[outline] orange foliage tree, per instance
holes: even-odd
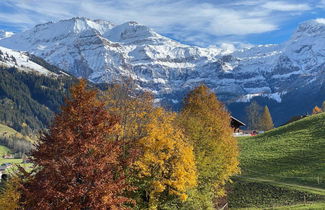
[[[118,119],[110,114],[105,109],[104,104],[97,99],[97,91],[86,89],[86,82],[82,80],[71,88],[71,96],[62,108],[61,113],[56,116],[53,123],[50,127],[48,132],[44,132],[41,137],[40,141],[32,155],[33,162],[36,167],[23,187],[22,201],[25,201],[25,209],[126,209],[129,204],[134,201],[124,196],[126,192],[133,189],[127,182],[123,171],[126,166],[131,161],[125,160],[121,157],[121,151],[122,143],[113,138],[118,123]]]
[[[312,113],[313,115],[318,114],[322,112],[322,109],[317,106],[315,106],[312,111]]]

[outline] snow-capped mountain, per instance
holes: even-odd
[[[232,72],[235,78],[234,82],[238,84],[238,88],[243,87],[247,94],[240,99],[245,100],[249,100],[251,96],[262,95],[270,97],[281,103],[281,96],[296,89],[312,85],[321,85],[325,83],[325,20],[319,19],[302,23],[295,32],[290,40],[285,43],[278,45],[271,45],[257,46],[250,49],[246,49],[234,52],[231,56],[237,60],[230,62],[230,65],[235,67]],[[239,78],[246,78],[252,82],[245,82]]]
[[[279,103],[290,93],[303,88],[316,89],[325,85],[325,19],[312,20],[301,24],[289,40],[283,44],[275,45],[263,45],[231,52],[216,48],[206,48],[184,45],[161,35],[146,26],[133,22],[128,22],[120,25],[116,25],[108,21],[100,20],[92,20],[85,18],[74,18],[53,23],[40,24],[29,30],[15,34],[11,37],[0,40],[0,45],[16,50],[25,51],[40,57],[53,64],[76,76],[81,76],[98,83],[103,82],[119,81],[124,77],[130,77],[144,90],[152,91],[158,98],[164,98],[167,94],[170,100],[175,103],[180,102],[177,94],[199,84],[204,83],[214,90],[222,100],[228,103],[237,102],[248,102],[252,97],[261,96],[273,99]]]
[[[48,68],[49,64],[45,65],[42,65],[42,63],[46,63],[41,59],[36,57],[25,52],[21,52],[10,49],[4,47],[0,47],[0,66],[2,67],[19,69],[17,70],[22,71],[52,77],[56,77],[62,75],[67,75],[66,73],[56,68],[57,67]]]
[[[105,82],[119,80],[123,77],[130,77],[137,81],[141,88],[152,91],[158,94],[168,93],[176,89],[181,89],[198,83],[214,75],[218,74],[218,71],[213,70],[214,74],[211,75],[211,69],[215,66],[219,66],[218,61],[223,52],[219,49],[213,48],[208,49],[184,45],[158,34],[151,29],[147,27],[134,22],[130,22],[119,25],[115,25],[109,22],[101,20],[91,20],[84,18],[74,18],[69,20],[64,20],[57,23],[48,23],[35,26],[33,29],[17,34],[9,38],[1,40],[0,45],[17,50],[26,51],[35,55],[43,58],[50,63],[55,65],[77,76],[83,76],[94,82]]]

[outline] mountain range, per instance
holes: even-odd
[[[283,44],[260,45],[249,48],[230,51],[214,47],[206,48],[186,45],[159,34],[150,28],[135,22],[129,22],[118,25],[104,20],[92,20],[85,18],[73,18],[53,23],[53,22],[37,25],[32,29],[15,34],[5,35],[0,35],[0,46],[19,51],[24,51],[31,55],[39,57],[51,64],[77,77],[83,77],[95,83],[119,82],[124,78],[132,78],[140,89],[153,92],[157,103],[168,104],[176,109],[181,105],[181,99],[187,91],[196,86],[203,83],[210,87],[228,107],[232,113],[242,119],[244,118],[244,108],[252,98],[259,101],[260,105],[268,105],[277,125],[282,124],[292,116],[309,112],[313,106],[318,105],[325,99],[325,19],[316,19],[300,24],[289,40]]]

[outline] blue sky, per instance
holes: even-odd
[[[152,28],[159,33],[167,36],[183,43],[202,46],[211,46],[215,45],[219,46],[223,43],[230,43],[239,46],[243,46],[251,44],[259,44],[280,43],[288,40],[300,22],[317,18],[325,18],[325,0],[276,0],[272,1],[268,0],[0,0],[0,29],[17,32],[28,29],[37,24],[52,21],[56,21],[77,16],[88,17],[94,19],[102,19],[109,20],[117,24],[132,20],[148,26]]]

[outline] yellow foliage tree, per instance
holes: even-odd
[[[196,186],[197,179],[193,148],[186,140],[183,134],[179,129],[175,129],[174,122],[176,114],[164,111],[162,108],[156,108],[150,115],[150,122],[146,126],[146,136],[140,139],[139,143],[143,152],[139,160],[135,162],[134,167],[137,172],[139,177],[144,183],[144,188],[148,197],[148,209],[157,209],[161,204],[162,206],[164,201],[169,199],[165,197],[175,197],[182,201],[185,201],[187,197],[187,191]]]
[[[137,91],[134,84],[131,80],[127,80],[122,83],[110,86],[107,90],[103,92],[101,99],[104,101],[109,112],[119,117],[120,121],[120,129],[116,134],[116,138],[130,143],[124,150],[125,154],[129,154],[132,149],[140,150],[141,156],[135,158],[138,160],[134,165],[137,175],[129,171],[129,177],[138,187],[135,197],[137,197],[137,207],[141,209],[148,206],[149,202],[148,198],[150,197],[150,205],[152,209],[155,206],[161,206],[163,202],[162,199],[164,193],[170,194],[169,201],[178,200],[184,200],[186,197],[186,190],[192,187],[196,178],[194,157],[191,145],[187,144],[181,131],[174,128],[172,122],[176,118],[174,114],[168,113],[161,109],[154,108],[152,95],[149,93]],[[158,153],[157,159],[161,158],[158,165],[155,161],[151,162],[147,159],[150,153]],[[150,144],[150,138],[155,138],[158,134],[164,136],[171,135],[165,139],[157,138],[156,144]],[[158,167],[162,166],[174,173],[172,174],[162,173],[162,169],[157,171],[153,167]],[[155,173],[149,174],[151,168]],[[164,157],[164,151],[168,153]],[[167,178],[162,179],[163,176]]]
[[[105,102],[107,108],[110,113],[119,117],[120,123],[120,130],[117,137],[125,141],[136,141],[145,135],[144,129],[145,125],[149,123],[149,113],[151,113],[153,109],[153,98],[150,93],[137,91],[134,84],[131,80],[127,80],[122,83],[113,85],[103,92],[101,99]]]
[[[181,112],[178,119],[179,124],[184,128],[186,136],[190,139],[194,149],[198,174],[198,187],[196,191],[192,193],[191,203],[190,206],[199,209],[214,209],[214,201],[217,197],[225,195],[225,192],[223,186],[229,180],[231,176],[239,172],[238,149],[236,140],[232,135],[232,130],[230,126],[230,116],[222,103],[218,101],[215,95],[208,87],[201,85],[189,93],[184,102],[184,107]]]
[[[265,106],[263,112],[261,116],[260,123],[260,128],[265,131],[267,131],[273,129],[274,127],[273,121],[269,110],[267,106]]]
[[[20,202],[19,202],[21,195],[19,191],[20,182],[18,177],[13,177],[5,183],[0,195],[0,209],[5,210],[13,210],[20,209]]]

